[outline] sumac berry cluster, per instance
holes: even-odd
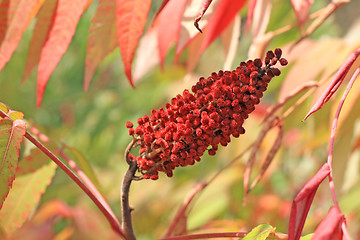
[[[211,155],[215,155],[219,144],[225,146],[231,141],[230,136],[237,137],[246,132],[243,126],[244,121],[255,108],[267,87],[271,79],[281,73],[279,69],[273,66],[279,61],[282,66],[287,65],[287,60],[281,57],[282,51],[278,48],[274,51],[268,51],[265,58],[264,63],[259,58],[245,62],[241,62],[239,67],[232,71],[222,71],[212,73],[209,78],[201,78],[190,90],[185,90],[174,98],[162,108],[158,110],[153,109],[150,116],[146,115],[137,120],[138,126],[134,127],[133,123],[127,121],[126,126],[129,130],[129,135],[133,136],[135,142],[139,149],[136,155],[129,154],[131,160],[137,162],[138,169],[145,179],[158,179],[158,171],[165,172],[170,178],[175,168],[181,166],[193,165],[206,151]]]

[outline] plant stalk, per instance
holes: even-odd
[[[129,152],[136,142],[135,138],[128,146],[125,152],[125,156],[124,157],[129,166],[129,167],[123,178],[121,189],[121,195],[122,217],[122,228],[125,234],[127,240],[135,240],[136,238],[133,230],[132,223],[131,213],[133,209],[130,207],[129,200],[129,196],[130,186],[132,181],[135,177],[135,173],[137,169],[137,165],[136,161],[131,161],[129,158]]]

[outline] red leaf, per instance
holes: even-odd
[[[201,19],[212,2],[212,0],[203,0],[201,7],[199,11],[199,13],[195,19],[194,21],[194,25],[202,34],[202,31],[198,24],[198,23]]]
[[[23,139],[26,129],[26,123],[22,120],[15,120],[13,123],[11,120],[4,118],[6,119],[0,119],[0,156],[1,160],[0,173],[0,208],[1,210],[4,201],[8,194],[13,182],[15,178],[15,171],[17,166],[19,154],[20,146]]]
[[[360,48],[356,50],[346,59],[344,63],[337,72],[333,79],[320,97],[307,114],[304,119],[305,120],[312,114],[322,108],[325,104],[337,90],[343,81],[346,75],[349,71],[355,61],[360,54]]]
[[[176,41],[179,37],[181,24],[181,20],[185,9],[185,6],[188,0],[180,0],[176,1],[170,1],[159,14],[156,20],[156,22],[158,33],[158,45],[160,60],[160,64],[163,65],[166,55],[171,46],[172,43]]]
[[[58,0],[58,3],[56,13],[56,17],[54,21],[53,26],[49,34],[48,39],[45,44],[41,52],[39,65],[38,70],[37,100],[37,106],[40,107],[45,89],[49,78],[51,74],[57,65],[63,55],[66,51],[76,30],[76,27],[81,16],[87,3],[87,0],[75,0],[71,1],[65,0]]]
[[[289,228],[289,240],[296,240],[300,238],[303,227],[309,210],[313,200],[315,194],[320,184],[330,173],[330,167],[326,162],[319,171],[310,180],[302,189],[295,198],[293,202],[290,215]]]
[[[46,0],[36,17],[36,23],[33,31],[32,38],[29,45],[29,49],[28,56],[24,73],[22,81],[25,82],[27,78],[28,78],[35,67],[39,62],[42,48],[48,37],[49,32],[53,25],[55,14],[57,4],[58,0]]]
[[[147,17],[151,4],[151,0],[116,0],[116,14],[117,34],[118,42],[123,62],[124,68],[125,73],[132,87],[134,87],[131,73],[132,63],[137,45],[138,45],[139,39],[143,32]]]
[[[235,0],[237,1],[229,0],[222,0],[216,9],[214,14],[210,19],[207,26],[207,31],[203,42],[200,50],[200,54],[219,36],[232,21],[236,15],[244,5],[246,1],[244,0]]]
[[[291,0],[292,5],[294,10],[297,17],[298,24],[300,28],[307,19],[310,8],[314,1],[315,0]]]
[[[3,9],[8,9],[7,16],[2,16],[0,20],[3,25],[5,20],[7,26],[5,36],[4,33],[0,33],[0,39],[3,34],[3,40],[0,47],[0,71],[10,59],[18,44],[21,38],[23,33],[29,24],[31,20],[42,4],[45,0],[21,0],[14,5],[10,4],[6,1],[1,5],[5,5]],[[6,8],[7,5],[10,8]]]
[[[117,43],[116,18],[115,12],[116,6],[116,2],[112,0],[100,0],[99,4],[91,23],[89,31],[89,35],[87,49],[87,53],[85,63],[85,68],[84,89],[87,90],[90,82],[96,70],[104,58],[110,53],[117,47]]]
[[[342,224],[343,224],[345,220],[344,216],[340,211],[338,207],[334,206],[330,208],[330,209],[326,216],[322,221],[315,231],[314,236],[313,234],[312,239],[331,240],[339,240],[343,239]]]

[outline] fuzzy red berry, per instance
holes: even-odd
[[[281,49],[275,49],[275,53],[269,50],[263,62],[259,59],[241,62],[239,67],[232,71],[222,71],[212,73],[208,78],[202,78],[191,88],[192,92],[187,90],[171,99],[171,103],[167,103],[164,108],[157,110],[153,109],[150,116],[146,115],[137,120],[138,125],[135,129],[130,121],[125,124],[129,132],[140,147],[137,154],[130,159],[137,162],[138,170],[145,179],[158,180],[158,171],[163,172],[169,177],[173,176],[173,170],[177,167],[191,165],[200,160],[202,155],[207,151],[209,155],[215,155],[219,144],[226,146],[231,140],[230,136],[237,137],[246,132],[243,126],[244,121],[255,108],[267,87],[271,79],[281,73],[279,69],[272,66],[279,62],[282,66],[287,65],[287,60],[281,57],[282,53]]]
[[[132,128],[133,127],[133,123],[129,121],[128,122],[127,121],[125,125],[126,127],[127,128]]]

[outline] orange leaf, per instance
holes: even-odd
[[[132,87],[134,87],[132,79],[131,69],[136,47],[137,47],[139,40],[140,36],[142,35],[147,18],[147,15],[150,9],[151,4],[151,0],[116,0],[116,13],[117,35],[119,45],[124,67],[125,73]]]
[[[25,82],[37,64],[39,63],[41,51],[44,44],[53,25],[56,8],[58,0],[47,0],[39,11],[36,18],[36,23],[33,31],[32,38],[29,45],[29,49],[28,56],[24,73],[22,81]]]
[[[51,74],[67,49],[75,32],[77,24],[87,4],[87,0],[75,0],[71,1],[65,0],[59,0],[58,3],[56,13],[56,17],[54,21],[53,26],[49,34],[48,39],[45,44],[41,52],[38,73],[37,98],[37,106],[40,107],[46,85]]]
[[[158,34],[158,41],[159,45],[158,47],[160,59],[160,64],[163,65],[165,57],[173,42],[175,42],[179,37],[181,24],[181,20],[184,12],[187,0],[180,0],[176,1],[170,1],[159,14],[156,20],[157,24]]]
[[[18,44],[21,38],[23,33],[29,24],[31,20],[42,4],[45,0],[21,0],[15,5],[10,4],[8,10],[7,20],[5,20],[7,23],[7,28],[0,47],[0,71],[10,59]],[[2,16],[0,22],[7,18]],[[3,2],[6,4],[7,1]],[[1,32],[0,35],[1,38]]]
[[[85,70],[84,89],[87,90],[90,82],[96,70],[104,58],[110,53],[117,47],[116,14],[115,16],[116,2],[112,0],[100,0],[99,4],[91,23],[89,31],[89,36],[88,40],[87,53],[85,63]]]
[[[210,19],[207,26],[207,31],[203,42],[200,50],[200,54],[221,34],[232,21],[245,4],[246,0],[239,0],[235,1],[231,0],[222,0],[216,9],[214,15]]]

